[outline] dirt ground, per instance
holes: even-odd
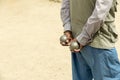
[[[60,18],[60,8],[61,4],[59,3],[50,2],[46,0],[0,0],[0,80],[71,80],[71,64],[70,59],[71,61],[70,53],[68,47],[62,47],[59,43],[59,38],[62,34],[63,28],[62,29],[62,24]],[[119,29],[120,23],[120,4],[118,7],[118,12],[116,15],[116,20],[117,30],[120,35],[120,27]],[[119,54],[120,56],[120,49],[119,44],[120,46],[120,40],[119,40],[116,45]]]

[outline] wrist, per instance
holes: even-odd
[[[73,36],[71,31],[68,30],[64,32],[64,36],[65,35],[70,38],[73,39]]]
[[[72,31],[68,30],[64,31],[64,35],[65,34],[67,33],[72,34]]]

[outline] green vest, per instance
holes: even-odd
[[[115,0],[113,0],[113,4],[106,18],[105,19],[104,23],[102,24],[100,30],[98,30],[94,37],[92,42],[89,44],[87,45],[89,45],[96,48],[108,49],[114,47],[115,45],[116,40],[117,42],[117,37],[118,37],[115,27],[114,20],[115,22],[115,12],[118,10],[116,9],[117,1]],[[77,37],[81,32],[84,26],[87,21],[87,20],[91,15],[95,7],[96,0],[70,0],[70,9],[71,25],[74,38],[75,37]]]

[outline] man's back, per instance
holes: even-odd
[[[109,12],[105,18],[104,21],[101,22],[100,25],[96,25],[94,28],[96,27],[97,29],[97,26],[100,26],[100,29],[96,32],[92,34],[95,36],[92,36],[92,39],[90,44],[89,45],[93,47],[100,48],[109,48],[114,47],[114,44],[117,40],[118,35],[117,34],[115,28],[114,21],[116,9],[116,4],[117,4],[115,0],[114,0],[111,8]],[[82,31],[85,24],[86,26],[86,23],[88,19],[91,15],[96,16],[93,14],[92,13],[95,7],[96,1],[96,0],[70,0],[70,9],[71,25],[71,29],[74,37],[77,37]],[[97,21],[98,18],[101,17],[100,13],[104,13],[104,11],[99,13],[98,12],[97,18],[94,18],[93,16],[93,20],[91,20],[90,24],[95,23],[93,22]],[[97,13],[97,11],[95,12]],[[91,29],[90,27],[89,29]]]

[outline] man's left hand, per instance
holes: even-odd
[[[79,49],[75,49],[72,51],[70,52],[80,52],[80,51],[83,47],[79,42]],[[78,42],[77,39],[73,39],[71,42],[75,41]]]

